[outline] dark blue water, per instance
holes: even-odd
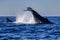
[[[35,24],[37,25],[29,24],[22,24],[8,23],[3,23],[5,22],[5,18],[7,17],[0,17],[0,40],[60,40],[60,17],[47,17],[48,19],[54,23],[56,24]],[[8,17],[12,20],[15,21],[16,18],[14,17]]]

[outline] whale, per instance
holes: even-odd
[[[10,20],[12,19],[7,18],[6,17],[5,22],[9,23],[14,21]]]
[[[27,9],[23,11],[30,11],[34,17],[34,19],[37,24],[41,23],[52,24],[54,22],[52,22],[47,18],[44,17],[39,14],[37,13],[39,12],[37,12],[30,7],[27,7]]]

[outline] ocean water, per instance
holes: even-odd
[[[21,24],[9,23],[5,23],[5,19],[8,17],[2,16],[4,17],[0,17],[0,40],[60,40],[60,17],[58,16],[59,17],[55,16],[51,16],[53,17],[49,16],[51,17],[47,17],[50,21],[54,23],[55,24]],[[15,21],[16,19],[16,17],[12,17],[14,16],[8,18],[12,19],[11,20]]]

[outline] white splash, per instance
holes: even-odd
[[[27,24],[35,24],[35,21],[33,16],[31,12],[27,11],[23,12],[26,13],[22,16],[18,15],[16,18],[16,23]]]

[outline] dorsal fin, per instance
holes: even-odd
[[[6,22],[12,22],[12,20],[8,18],[6,18]]]

